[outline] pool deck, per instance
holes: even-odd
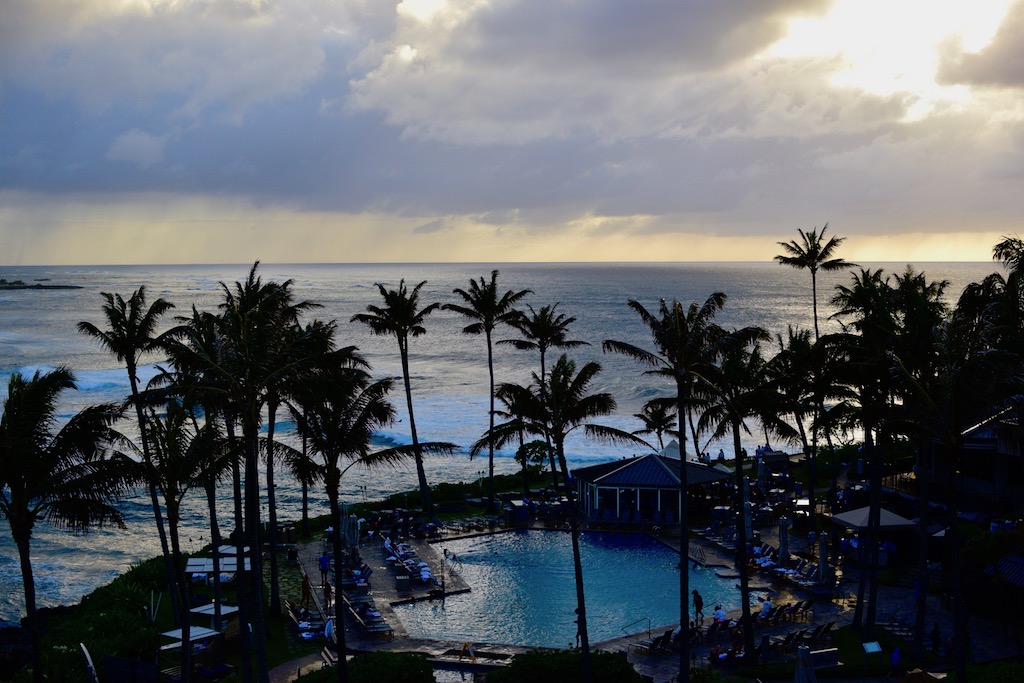
[[[379,610],[395,631],[390,638],[369,634],[347,613],[345,621],[346,643],[350,656],[376,650],[387,650],[426,653],[440,667],[471,672],[535,648],[497,643],[474,642],[478,666],[474,667],[467,658],[459,661],[464,642],[410,637],[391,607],[392,602],[441,599],[424,587],[400,594],[380,543],[361,545],[362,560],[374,569],[371,592]],[[637,671],[659,683],[673,680],[678,672],[678,654],[670,652],[649,654],[635,645],[677,624],[652,624],[651,631],[591,644],[593,648],[624,653]],[[1015,656],[1019,648],[1002,625],[977,617],[971,617],[972,652],[974,661],[983,662]],[[853,607],[819,597],[806,621],[782,623],[778,626],[758,629],[754,633],[758,640],[764,635],[783,635],[797,628],[811,628],[834,620],[836,628],[852,623]],[[879,586],[880,617],[896,613],[912,614],[914,605],[913,588]],[[299,673],[321,668],[320,655],[313,655],[278,666],[271,673],[271,683],[288,683],[296,679]],[[407,539],[421,560],[428,563],[436,577],[440,578],[444,563],[441,543]],[[314,597],[319,595],[317,560],[320,550],[320,541],[299,545],[299,562],[314,582]],[[946,638],[952,631],[952,616],[936,596],[927,596],[927,628],[937,622]],[[701,539],[692,539],[691,554],[700,547],[707,564],[733,568],[733,555]],[[771,587],[774,604],[791,603],[811,596],[798,587],[775,581]],[[678,551],[680,546],[678,531],[662,529],[655,536]],[[446,574],[445,589],[453,592],[471,589],[458,575]],[[807,541],[795,534],[790,537],[791,553],[802,556],[807,550]],[[710,642],[691,648],[699,664],[707,667]],[[771,528],[761,531],[763,541],[778,545]],[[444,539],[462,538],[476,534],[459,534]],[[739,617],[738,610],[731,617]]]

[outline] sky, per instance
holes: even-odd
[[[1,0],[0,5],[0,265],[301,262],[767,261],[781,251],[776,243],[817,227],[847,238],[840,255],[854,261],[989,261],[994,243],[1020,230],[1024,170],[1024,0],[241,0]]]

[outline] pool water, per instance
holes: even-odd
[[[395,612],[411,636],[449,640],[500,643],[540,647],[565,647],[575,640],[576,599],[570,536],[562,531],[522,530],[472,538],[446,541],[435,545],[458,558],[452,565],[473,590],[438,601],[395,606]],[[644,534],[585,531],[580,540],[590,639],[594,643],[653,628],[665,628],[679,623],[679,553]],[[719,579],[711,569],[690,569],[690,585],[703,595],[707,615],[717,603],[727,610],[738,608],[741,599],[734,580]]]

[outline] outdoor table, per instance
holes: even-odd
[[[185,571],[191,574],[202,573],[209,574],[214,571],[213,558],[195,557],[188,560]],[[224,573],[233,573],[238,571],[238,562],[236,557],[229,556],[220,558],[220,571]],[[244,569],[247,571],[251,570],[251,559],[248,557],[244,557]]]
[[[220,630],[214,622],[215,614],[215,605],[213,602],[194,608],[189,611],[193,614],[204,615],[209,615],[211,622],[210,629]],[[225,618],[240,611],[238,606],[221,604],[220,609],[221,617]]]
[[[200,626],[192,626],[190,629],[189,642],[193,643],[220,635],[218,631]],[[166,645],[160,646],[162,651],[177,649],[182,646],[182,629],[178,628],[161,634],[162,637],[170,638],[175,641]]]

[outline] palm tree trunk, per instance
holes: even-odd
[[[866,626],[868,634],[872,634],[876,622],[879,584],[878,578],[879,558],[880,528],[881,494],[883,459],[882,449],[876,443],[872,449],[870,461],[870,483],[871,487],[869,499],[869,521],[868,538],[870,553],[870,563],[869,598],[866,617]]]
[[[221,595],[220,570],[221,566],[220,559],[220,546],[222,542],[219,528],[216,504],[216,483],[211,479],[206,482],[204,486],[209,512],[212,551],[213,577],[214,622],[219,630],[221,622]]]
[[[171,595],[172,604],[177,604],[178,599],[175,568],[170,555],[168,540],[156,486],[151,481],[148,485],[150,496],[150,502],[156,524],[162,552],[168,588]],[[144,463],[148,470],[152,468],[152,463],[149,449],[145,418],[136,376],[136,368],[133,363],[129,362],[127,368],[130,384],[130,390],[138,424]],[[174,611],[174,625],[179,626],[177,611]]]
[[[586,612],[586,606],[582,565],[579,543],[579,533],[575,493],[571,486],[571,482],[564,452],[564,442],[556,438],[556,448],[567,499],[574,567],[577,601],[577,636],[579,640],[581,652],[581,663],[582,683],[592,683],[593,677]]]
[[[732,425],[736,471],[735,476],[736,483],[737,521],[736,568],[739,573],[741,594],[744,647],[746,652],[753,652],[755,646],[749,599],[749,568],[748,559],[746,555],[748,531],[746,527],[745,507],[747,503],[745,480],[743,469],[744,462],[740,434],[740,421],[733,420]],[[687,623],[681,619],[681,624]]]
[[[426,478],[422,454],[420,450],[413,409],[407,346],[400,341],[399,342],[404,384],[410,425],[410,429],[416,467],[422,507],[424,516],[432,519],[434,513],[429,486]]]
[[[250,550],[251,569],[248,582],[251,590],[253,653],[256,659],[256,674],[260,683],[269,683],[268,666],[266,646],[266,622],[264,612],[260,526],[260,495],[258,469],[258,416],[254,414],[247,414],[243,423],[243,437],[246,449],[245,462],[246,535]]]
[[[925,459],[928,445],[926,440],[922,439],[918,444],[917,473],[918,515],[919,519],[918,530],[918,569],[919,581],[917,589],[917,594],[914,636],[914,656],[917,661],[924,661],[924,640],[926,627],[928,583],[928,522],[929,510],[928,483],[925,471]]]
[[[234,530],[232,537],[232,544],[235,548],[235,554],[238,562],[243,564],[238,567],[238,591],[241,598],[248,584],[248,578],[244,570],[244,562],[245,554],[243,550],[246,543],[247,534],[245,533],[240,465],[236,457],[232,462],[232,479]],[[243,682],[249,683],[253,680],[252,663],[252,642],[248,635],[248,629],[252,621],[250,601],[246,599],[238,599],[239,619],[242,631],[241,638],[241,672]],[[236,443],[235,425],[230,415],[225,414],[225,427],[230,443]]]
[[[688,623],[689,587],[689,533],[688,510],[688,479],[686,449],[686,431],[684,427],[679,430],[680,440],[679,520],[680,546],[679,578],[680,584],[680,625]],[[688,683],[690,676],[690,648],[689,639],[680,637],[679,672],[678,683]],[[682,421],[687,418],[688,393],[684,379],[677,382],[677,413]]]
[[[267,491],[268,521],[268,537],[270,561],[270,614],[276,617],[282,616],[280,589],[280,578],[278,560],[278,538],[276,504],[276,486],[274,476],[274,441],[276,421],[277,400],[268,400],[266,481]]]
[[[309,529],[308,484],[305,477],[301,477],[301,484],[302,508],[302,534],[304,537],[309,535]],[[308,447],[306,434],[303,431],[301,445],[303,462],[308,462],[308,455],[307,451]],[[305,407],[304,409],[304,418],[305,416]]]
[[[39,631],[34,578],[30,557],[30,545],[31,531],[23,531],[16,529],[17,524],[15,521],[12,525],[12,532],[18,551],[23,583],[26,611],[26,622],[28,629],[32,651],[32,683],[44,683],[44,672],[42,667],[41,636]]]
[[[488,360],[489,382],[489,427],[490,433],[493,433],[495,421],[495,386],[493,360],[493,354],[490,331],[486,331],[486,337]],[[489,440],[488,445],[489,466],[488,485],[488,511],[493,512],[495,508],[494,457],[494,448],[493,441]]]
[[[175,569],[175,579],[179,588],[178,592],[179,600],[176,604],[176,612],[180,615],[181,641],[181,683],[189,683],[192,671],[192,656],[190,620],[190,604],[184,571],[177,522],[179,514],[178,506],[174,501],[168,500],[167,512],[172,556]]]
[[[337,641],[338,662],[336,666],[337,670],[337,680],[341,683],[348,683],[349,678],[347,667],[347,647],[346,642],[344,600],[339,582],[335,581],[337,589],[334,593],[335,599],[335,626],[334,631]],[[336,574],[344,556],[343,552],[341,534],[341,514],[339,497],[340,485],[340,474],[335,474],[336,479],[328,487],[328,494],[330,503],[331,525],[335,531],[331,534],[335,562]]]

